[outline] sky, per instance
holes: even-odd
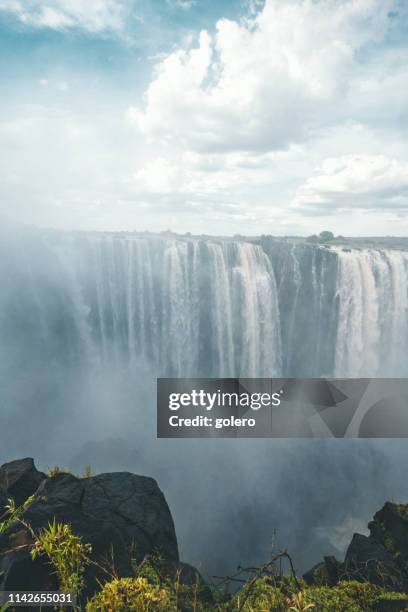
[[[342,235],[408,235],[408,3],[404,0],[84,0],[0,0],[0,217],[42,227],[89,230],[170,231],[229,235],[242,234],[309,235],[326,229]]]

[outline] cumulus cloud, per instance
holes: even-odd
[[[390,4],[377,0],[355,0],[315,2],[311,0],[283,2],[279,0],[269,0],[254,16],[239,21],[219,20],[214,36],[203,30],[197,47],[176,50],[157,64],[154,77],[145,93],[146,106],[132,108],[128,114],[140,131],[150,140],[181,146],[190,150],[218,152],[241,150],[259,152],[284,149],[291,143],[300,141],[326,125],[344,119],[340,112],[342,102],[361,77],[359,54],[366,46],[383,40],[390,26]]]
[[[223,193],[224,200],[227,193],[239,199],[239,191],[244,188],[255,187],[271,182],[271,165],[280,156],[272,153],[255,156],[244,153],[228,153],[224,155],[212,154],[204,154],[191,151],[186,151],[170,160],[161,156],[156,157],[149,161],[136,172],[132,180],[133,188],[137,191],[147,194],[167,194],[176,193],[190,197],[199,197],[203,195],[216,196]]]
[[[123,27],[127,9],[125,0],[13,0],[0,0],[0,10],[15,15],[21,23],[33,27],[49,28],[56,30],[63,30],[76,27],[91,32],[101,32],[107,30],[119,30]]]
[[[349,232],[351,209],[355,233],[395,233],[395,217],[400,232],[406,207],[406,138],[408,98],[407,41],[397,32],[405,27],[399,0],[268,0],[243,0],[240,4],[246,16],[239,19],[222,19],[207,31],[187,33],[165,53],[166,41],[147,53],[129,45],[125,53],[139,54],[146,70],[154,64],[147,88],[120,74],[92,68],[92,74],[77,75],[63,68],[63,53],[37,74],[27,105],[21,106],[21,93],[17,87],[0,126],[3,154],[2,206],[49,224],[120,229],[140,223],[139,228],[235,233],[269,231],[273,233],[310,234],[330,226],[337,233]],[[128,43],[132,29],[125,23],[132,8],[142,5],[136,0],[0,0],[0,10],[7,11],[29,26],[65,31],[75,27],[91,33],[120,32],[114,44]],[[190,0],[166,0],[176,9],[170,13],[184,21]],[[95,78],[95,90],[80,100],[88,82]],[[179,32],[172,18],[173,43]],[[123,81],[133,85],[123,96]],[[132,96],[137,96],[133,107],[125,114]]]
[[[142,192],[162,194],[170,193],[179,189],[180,185],[179,167],[171,163],[162,157],[158,157],[147,164],[135,174],[134,181],[134,185]]]
[[[350,155],[337,158],[325,159],[314,175],[307,179],[296,195],[295,205],[325,210],[336,209],[400,209],[408,209],[408,162],[390,159],[383,155]]]

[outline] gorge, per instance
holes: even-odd
[[[404,440],[275,440],[169,441],[156,439],[155,406],[156,376],[209,377],[250,376],[349,377],[407,376],[408,296],[408,249],[383,239],[366,244],[353,241],[330,245],[309,244],[303,240],[266,237],[240,239],[123,233],[63,232],[3,228],[0,232],[0,332],[1,444],[4,460],[32,454],[44,470],[58,461],[79,472],[90,464],[94,471],[129,470],[158,477],[172,506],[183,557],[203,571],[228,571],[239,563],[259,562],[269,556],[272,531],[278,530],[280,545],[290,548],[302,571],[325,553],[342,554],[347,533],[387,498],[405,499],[408,489],[403,476],[395,467],[408,458]],[[199,534],[194,518],[202,516]]]

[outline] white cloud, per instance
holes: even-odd
[[[353,233],[408,233],[408,223],[402,217],[407,209],[407,151],[406,140],[408,97],[407,45],[401,37],[388,44],[390,21],[387,15],[395,0],[269,0],[247,0],[247,18],[234,21],[222,19],[211,32],[202,32],[198,40],[190,32],[178,42],[178,50],[162,55],[162,50],[148,59],[156,64],[148,87],[128,113],[133,129],[122,114],[134,93],[116,87],[118,80],[97,75],[88,93],[88,75],[60,69],[60,57],[35,76],[31,93],[28,76],[24,107],[19,86],[9,100],[9,109],[0,122],[0,139],[2,143],[2,207],[43,224],[122,229],[132,227],[215,233],[245,233],[310,234],[329,228],[338,233],[349,234],[351,216]],[[7,10],[32,27],[81,28],[89,32],[120,31],[130,34],[124,20],[130,8],[138,5],[137,0],[0,0],[0,9]]]
[[[239,21],[222,20],[217,23],[215,33],[201,32],[198,44],[187,43],[158,61],[143,104],[129,109],[128,116],[149,144],[149,160],[133,179],[135,192],[185,206],[199,205],[203,215],[239,220],[248,227],[259,227],[259,219],[280,228],[292,226],[302,233],[309,232],[335,215],[341,233],[349,222],[345,211],[352,211],[358,228],[364,231],[368,224],[361,221],[360,211],[376,210],[370,230],[375,232],[386,218],[390,224],[407,207],[407,149],[403,136],[406,92],[404,86],[408,78],[404,47],[386,45],[394,24],[388,15],[395,1],[384,3],[380,0],[287,0],[267,0],[264,4],[252,1],[247,17]]]
[[[200,153],[188,151],[169,159],[159,156],[147,162],[134,176],[132,182],[134,189],[145,194],[164,194],[177,193],[192,198],[205,195],[225,198],[226,194],[232,194],[239,199],[239,190],[250,187],[254,187],[271,182],[271,168],[278,154],[267,154],[254,156],[250,154],[240,153],[228,153],[224,155]]]
[[[123,27],[126,14],[126,3],[122,0],[0,0],[0,11],[5,11],[15,15],[23,24],[34,27],[40,27],[61,30],[72,28],[79,28],[91,32],[101,32],[107,30],[119,31]]]
[[[166,0],[167,4],[172,7],[177,8],[179,8],[186,11],[191,9],[197,2],[197,0]]]
[[[134,185],[142,192],[157,194],[165,194],[170,193],[179,189],[180,183],[179,168],[165,159],[159,157],[148,163],[140,170],[135,174],[134,181]]]
[[[337,158],[325,159],[313,177],[308,178],[297,194],[295,201],[295,206],[315,208],[319,210],[342,209],[370,209],[393,210],[408,209],[408,162],[390,159],[383,155],[362,155],[356,156],[350,155]]]
[[[154,77],[145,94],[146,106],[131,109],[129,115],[140,130],[151,140],[200,151],[267,151],[283,149],[293,142],[299,141],[325,126],[345,119],[348,109],[341,110],[350,90],[357,90],[362,68],[357,57],[360,50],[369,44],[381,42],[385,37],[389,24],[388,13],[392,4],[376,0],[328,0],[324,2],[267,0],[265,6],[253,17],[240,21],[222,20],[218,22],[215,35],[201,32],[198,48],[176,50],[157,64]]]

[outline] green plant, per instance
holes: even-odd
[[[59,466],[53,466],[55,467],[49,469],[47,473],[48,477],[52,477],[59,474],[63,473],[67,474],[71,473],[69,469]]]
[[[330,612],[335,609],[338,612],[367,612],[371,610],[377,610],[379,602],[385,599],[398,600],[406,601],[406,594],[383,590],[382,588],[372,584],[359,582],[354,580],[348,581],[345,580],[340,582],[334,587],[323,586],[314,587],[310,587],[303,591],[305,600],[309,603],[314,604],[316,612]]]
[[[6,511],[3,515],[2,519],[4,519],[0,521],[0,534],[4,533],[8,528],[21,519],[23,513],[28,507],[32,502],[35,496],[31,496],[20,506],[16,506],[14,499],[10,498],[8,499],[8,503],[5,507]]]
[[[87,612],[167,612],[178,610],[177,609],[173,594],[166,588],[156,584],[153,584],[140,575],[138,578],[124,578],[114,580],[104,585],[100,592],[95,595],[87,604],[86,609]]]
[[[57,522],[54,517],[54,521],[45,528],[37,535],[33,546],[31,550],[31,556],[33,560],[42,555],[47,555],[58,579],[61,591],[80,593],[84,586],[84,574],[86,567],[90,562],[89,556],[92,550],[90,544],[84,544],[81,538],[73,533],[69,525]]]
[[[232,607],[226,609],[248,612],[258,611],[267,612],[270,610],[282,611],[287,610],[286,598],[280,589],[275,586],[273,578],[267,577],[263,577],[253,581],[246,581],[231,603]]]
[[[0,523],[0,534],[20,522],[32,537],[26,544],[33,560],[42,555],[47,556],[57,578],[61,590],[73,592],[79,595],[85,586],[85,570],[90,563],[105,574],[106,584],[99,580],[99,590],[86,604],[86,612],[182,612],[310,612],[367,612],[376,610],[386,600],[400,600],[402,607],[408,598],[406,594],[397,592],[365,582],[349,579],[340,581],[334,587],[321,584],[308,587],[303,579],[297,577],[289,555],[285,551],[268,563],[259,567],[240,568],[233,576],[222,577],[218,585],[213,587],[203,584],[199,576],[188,584],[183,583],[182,571],[172,564],[159,552],[144,557],[141,562],[135,542],[129,547],[129,555],[134,573],[133,578],[119,578],[115,573],[113,548],[109,559],[104,561],[91,559],[91,545],[83,543],[81,538],[73,532],[70,525],[57,522],[55,518],[48,526],[37,533],[24,518],[24,510],[34,501],[32,496],[19,508],[11,498]],[[283,555],[290,560],[291,574],[276,573],[274,562]],[[230,593],[230,586],[234,580],[243,583],[239,591]],[[10,532],[10,542],[16,532],[14,528]],[[240,580],[243,574],[249,577]],[[0,608],[0,612],[9,608]]]
[[[315,608],[315,604],[306,602],[304,592],[300,591],[287,600],[288,610],[292,612],[305,612],[314,608]]]
[[[320,586],[308,588],[304,592],[304,598],[305,602],[313,604],[315,612],[331,612],[335,610],[337,612],[368,612],[371,607],[361,608],[348,593],[336,587]]]

